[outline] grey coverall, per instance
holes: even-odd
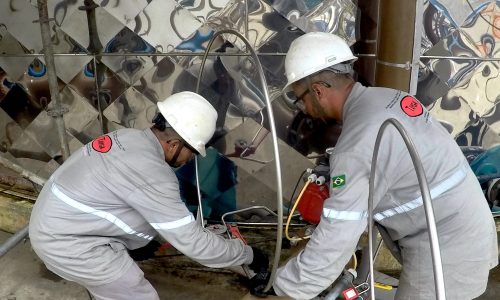
[[[239,240],[226,240],[205,230],[197,223],[180,198],[178,182],[173,170],[165,161],[164,152],[157,138],[151,130],[121,129],[94,140],[77,151],[60,167],[53,174],[43,188],[36,202],[31,215],[29,233],[32,247],[50,270],[62,277],[85,286],[100,299],[158,299],[157,293],[144,278],[142,272],[127,253],[127,249],[135,249],[146,245],[158,233],[178,250],[201,264],[212,267],[222,267],[249,264],[253,259],[252,249]]]
[[[394,118],[401,122],[413,140],[423,164],[431,192],[436,221],[444,272],[445,287],[448,299],[471,299],[485,292],[489,272],[498,262],[498,253],[495,223],[481,189],[462,152],[446,130],[418,101],[403,92],[385,88],[367,88],[356,82],[343,108],[343,129],[330,160],[330,197],[325,201],[321,220],[304,250],[279,270],[273,287],[278,295],[287,295],[297,299],[311,299],[325,289],[338,277],[354,251],[360,236],[367,226],[368,186],[371,163],[377,133],[382,123],[389,118]],[[402,252],[403,265],[396,299],[435,299],[431,254],[426,222],[420,190],[412,162],[401,136],[393,126],[388,127],[382,139],[376,170],[374,205],[374,219],[388,230],[392,239],[398,243]]]

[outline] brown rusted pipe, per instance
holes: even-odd
[[[388,87],[405,91],[410,93],[410,88],[412,68],[414,58],[415,18],[420,0],[379,0],[378,25],[377,48],[377,59],[375,77],[375,82],[376,86]]]

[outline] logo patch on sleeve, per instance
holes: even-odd
[[[332,176],[331,183],[331,187],[334,188],[338,188],[345,185],[346,180],[345,178],[345,174],[337,176],[333,177]]]
[[[91,146],[92,144],[92,149],[98,152],[102,153],[106,153],[111,149],[112,145],[112,141],[110,137],[106,135],[99,137],[96,139],[92,141]]]
[[[411,96],[406,96],[404,97],[403,97],[400,103],[402,109],[404,113],[411,117],[416,117],[422,115],[423,111],[423,107],[422,107],[421,103]]]

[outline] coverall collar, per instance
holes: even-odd
[[[366,89],[366,87],[361,84],[362,83],[356,82],[353,86],[349,95],[344,104],[342,111],[342,123],[344,123],[347,114],[349,109],[353,106],[353,104],[361,95]]]
[[[157,156],[161,157],[164,161],[165,155],[163,148],[160,143],[158,139],[151,129],[152,128],[147,128],[143,130],[146,136],[151,142],[155,149],[155,152],[159,155]]]

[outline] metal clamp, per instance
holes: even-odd
[[[414,62],[412,63],[409,61],[406,62],[402,64],[403,63],[394,63],[388,62],[381,60],[377,59],[376,61],[379,65],[380,64],[391,67],[400,68],[407,70],[411,70],[411,68],[415,66],[415,67],[418,66],[418,62]]]
[[[68,106],[62,104],[60,108],[48,109],[46,110],[47,114],[48,115],[52,117],[59,117],[64,115],[64,114],[69,112],[69,110]]]

